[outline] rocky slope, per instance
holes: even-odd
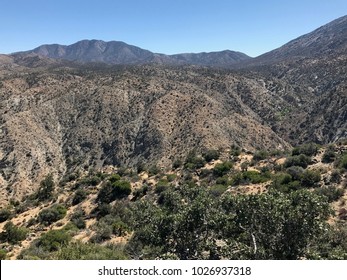
[[[164,168],[170,166],[174,160],[183,158],[193,149],[225,149],[234,144],[251,151],[260,150],[287,149],[292,145],[312,141],[325,144],[347,137],[346,55],[343,50],[347,47],[344,35],[347,24],[344,17],[294,41],[283,47],[243,65],[241,70],[222,70],[193,66],[144,65],[118,66],[95,63],[102,56],[103,62],[136,64],[168,57],[154,54],[119,42],[83,41],[70,46],[43,46],[31,52],[0,57],[0,182],[1,200],[20,197],[37,189],[39,181],[51,171],[57,179],[67,172],[79,169],[98,168],[109,164],[114,165],[136,166],[141,163],[157,163]],[[214,54],[185,54],[175,58],[184,63],[207,64],[216,63],[220,65],[232,59],[232,53],[228,52]],[[60,57],[82,60],[74,62],[54,59]],[[120,57],[111,56],[117,48]]]
[[[174,160],[184,158],[191,149],[217,148],[229,148],[233,143],[252,151],[259,148],[272,149],[284,149],[291,146],[274,133],[252,109],[254,100],[259,99],[256,93],[263,92],[264,110],[272,105],[267,100],[265,89],[261,84],[230,73],[216,73],[207,69],[181,68],[165,68],[145,66],[140,67],[100,69],[90,68],[78,69],[57,68],[49,72],[38,70],[20,74],[16,73],[2,78],[0,92],[1,104],[0,108],[1,122],[1,178],[3,182],[3,197],[18,196],[29,190],[25,186],[32,186],[48,172],[53,172],[57,175],[62,175],[65,171],[86,166],[99,168],[108,164],[133,166],[141,162],[157,162],[163,166],[170,166]],[[248,84],[254,92],[244,94],[241,83]],[[4,186],[9,186],[8,193],[4,193]]]

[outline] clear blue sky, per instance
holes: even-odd
[[[0,0],[0,53],[9,53],[22,50],[28,50],[43,44],[55,43],[64,44],[70,44],[83,39],[99,39],[107,41],[116,40],[125,42],[155,52],[170,54],[188,52],[215,51],[229,49],[243,52],[251,56],[256,56],[278,47],[299,36],[309,32],[339,17],[347,14],[347,0],[214,0],[209,1],[201,0],[119,0]]]

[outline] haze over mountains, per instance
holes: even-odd
[[[347,21],[346,15],[265,55],[252,59],[244,54],[230,51],[210,53],[169,55],[157,54],[120,42],[81,41],[69,46],[45,45],[30,51],[0,56],[0,200],[14,196],[18,197],[37,188],[39,181],[51,171],[57,178],[75,170],[93,167],[98,168],[107,164],[133,166],[142,162],[157,163],[163,167],[168,166],[176,159],[183,159],[191,149],[226,149],[232,145],[237,145],[247,150],[272,149],[286,149],[295,144],[312,141],[326,144],[347,137],[347,43],[346,39]]]

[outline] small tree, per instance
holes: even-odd
[[[53,176],[52,174],[48,174],[40,183],[40,187],[36,195],[36,198],[40,201],[44,201],[52,199],[54,190],[55,182],[54,184]]]

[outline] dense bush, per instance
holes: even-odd
[[[302,175],[301,178],[301,184],[305,187],[313,187],[317,186],[317,183],[319,183],[321,179],[321,175],[320,175],[319,171],[311,170],[305,170]]]
[[[121,199],[127,196],[131,193],[131,186],[130,182],[123,180],[119,180],[112,183],[109,181],[105,182],[99,192],[97,197],[97,201],[100,203],[109,203],[117,199]]]
[[[346,153],[344,154],[337,159],[337,166],[340,168],[347,169],[347,155]]]
[[[212,195],[216,197],[218,197],[222,195],[227,190],[227,186],[225,185],[218,184],[211,186],[209,190]]]
[[[28,233],[28,230],[24,228],[15,226],[12,222],[7,222],[4,227],[4,231],[0,233],[0,240],[3,242],[7,242],[11,244],[16,244],[25,239]]]
[[[50,207],[51,208],[44,209],[39,213],[38,217],[38,221],[42,224],[46,225],[47,226],[59,220],[64,218],[67,212],[67,210],[64,205],[58,204],[56,204]]]
[[[212,162],[210,161],[215,160],[219,159],[220,155],[220,152],[217,150],[210,150],[206,151],[203,155],[203,156],[206,162]]]
[[[169,183],[168,180],[164,179],[160,179],[162,180],[159,180],[157,184],[156,183],[155,193],[159,193],[158,194],[164,191],[169,187]]]
[[[263,172],[258,172],[253,170],[251,171],[247,171],[239,172],[237,173],[233,176],[231,181],[233,186],[244,184],[257,184],[266,182],[270,180],[271,178],[271,174],[269,171]]]
[[[71,223],[75,225],[78,229],[82,229],[86,228],[85,215],[85,213],[83,209],[77,208],[76,210],[71,217]]]
[[[336,158],[336,154],[334,150],[334,147],[332,146],[328,146],[324,153],[322,157],[322,162],[325,163],[329,163],[334,162]]]
[[[253,160],[256,161],[258,161],[266,159],[269,155],[269,153],[267,151],[263,150],[258,150],[260,151],[256,151],[253,156]]]
[[[231,156],[236,157],[240,155],[241,153],[241,148],[239,146],[233,145],[232,145],[230,150],[230,154]]]
[[[9,209],[5,208],[3,209],[1,209],[0,212],[0,223],[1,223],[7,220],[11,217],[12,213]]]
[[[38,201],[43,201],[50,200],[54,197],[53,196],[55,185],[52,174],[48,174],[40,183],[40,186],[36,194],[36,199],[40,200]]]
[[[233,165],[231,162],[227,161],[228,162],[219,163],[214,166],[213,170],[213,174],[218,177],[220,177],[226,174],[232,169]]]
[[[317,188],[314,192],[320,195],[326,197],[329,203],[336,201],[341,197],[344,195],[344,190],[340,188],[332,187],[334,186],[328,186],[330,187],[325,187]]]
[[[87,196],[87,192],[86,191],[82,189],[78,189],[75,193],[75,194],[72,200],[72,205],[76,205],[80,203],[85,200]]]
[[[226,194],[221,197],[212,195],[209,190],[193,187],[183,186],[178,189],[172,189],[164,192],[162,201],[156,205],[148,201],[138,201],[133,206],[133,221],[134,233],[127,247],[127,252],[134,258],[155,259],[253,259],[296,259],[305,258],[308,246],[319,236],[324,233],[327,225],[325,221],[330,213],[328,204],[318,196],[305,190],[284,194],[274,192],[258,195],[232,195]]]
[[[64,230],[51,230],[41,236],[38,241],[36,245],[36,246],[41,248],[46,251],[56,251],[60,249],[60,248],[68,245],[71,239],[72,238],[70,234]]]
[[[189,152],[186,159],[184,166],[186,169],[190,169],[191,170],[204,167],[206,163],[205,159],[201,156],[199,156],[197,155],[195,150]]]
[[[293,166],[299,166],[303,168],[306,168],[310,163],[311,165],[311,159],[310,157],[303,154],[298,155],[292,156],[287,158],[284,164],[284,167],[287,168]]]
[[[122,177],[118,174],[112,174],[109,178],[108,180],[112,183],[116,183],[115,182],[120,180],[121,178]]]
[[[319,147],[317,144],[313,143],[309,143],[296,147],[292,150],[292,155],[295,156],[302,154],[310,157],[316,155],[318,151]]]

